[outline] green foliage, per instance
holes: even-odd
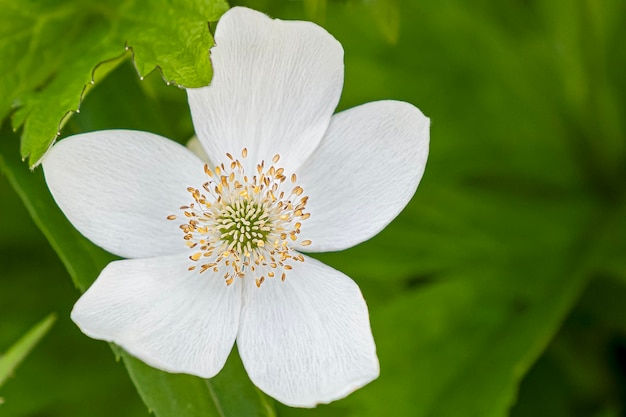
[[[541,2],[427,1],[331,2],[312,0],[302,3],[264,1],[250,4],[276,17],[304,19],[306,10],[343,43],[345,51],[346,77],[341,109],[384,97],[416,103],[432,120],[431,154],[423,182],[409,207],[379,236],[348,251],[317,256],[357,280],[368,302],[381,365],[381,378],[343,400],[308,411],[278,405],[280,416],[506,417],[617,416],[625,410],[626,376],[626,255],[626,124],[626,48],[626,4],[618,0]],[[103,79],[81,105],[81,113],[66,123],[66,134],[109,128],[131,128],[152,131],[184,143],[193,133],[183,91],[163,85],[157,74],[140,82],[129,62],[103,69]],[[120,352],[144,402],[158,415],[274,416],[273,404],[250,383],[235,351],[224,370],[210,381],[156,371]],[[0,157],[5,173],[80,288],[85,289],[111,257],[80,236],[57,210],[38,171],[32,173],[20,162],[14,135],[0,139]],[[10,98],[55,88],[51,75],[61,68],[60,57],[40,55],[49,68],[38,68],[34,55],[21,58],[30,65],[4,71],[22,76]],[[78,105],[76,92],[88,81],[95,62],[88,63],[73,90],[74,103],[58,114],[58,107],[21,107],[55,120],[53,136],[65,111]],[[133,11],[139,16],[159,14],[156,7]],[[189,3],[180,13],[191,16],[196,5]],[[76,54],[69,42],[58,55]],[[93,15],[99,8],[87,2],[85,14]],[[61,34],[75,40],[80,37],[70,29]],[[111,414],[118,414],[123,405],[111,404]],[[154,63],[136,67],[144,75]],[[20,230],[16,229],[10,239],[19,239]],[[74,70],[64,66],[67,79]]]
[[[138,73],[143,77],[158,67],[167,82],[190,87],[207,86],[212,76],[208,52],[213,42],[207,23],[217,20],[228,7],[224,0],[198,1],[181,0],[173,1],[151,1],[148,8],[145,2],[120,0],[96,1],[72,1],[68,2],[29,0],[18,1],[2,0],[0,4],[0,75],[0,120],[9,113],[11,106],[18,107],[13,116],[14,129],[23,127],[21,153],[23,158],[30,157],[30,164],[36,164],[54,140],[72,112],[77,112],[87,88],[117,64],[127,48],[131,50]],[[105,65],[99,66],[106,61],[112,61]]]
[[[272,402],[249,381],[242,364],[236,352],[231,353],[226,365],[218,375],[212,379],[207,380],[180,374],[170,374],[162,372],[148,366],[142,362],[119,350],[130,375],[144,401],[157,416],[232,417],[244,416],[255,417],[276,417]]]
[[[0,387],[11,377],[14,371],[19,365],[28,355],[46,334],[50,330],[56,319],[55,315],[51,314],[35,325],[14,344],[4,355],[0,355]]]

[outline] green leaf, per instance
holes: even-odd
[[[173,416],[182,415],[180,410],[187,410],[185,416],[191,416],[204,417],[208,416],[229,417],[272,417],[276,416],[271,400],[250,383],[235,348],[231,354],[225,366],[216,377],[208,380],[193,377],[193,382],[185,379],[189,377],[181,374],[172,375],[158,371],[118,349],[121,353],[130,375],[145,402],[154,410],[159,410],[158,416]],[[180,385],[185,389],[173,389]]]
[[[51,328],[56,320],[56,315],[50,314],[45,318],[34,326],[12,346],[9,349],[4,355],[0,355],[0,388],[14,372],[14,371],[47,333]]]
[[[274,416],[272,401],[258,390],[249,380],[238,362],[238,358],[231,355],[222,375],[210,380],[206,380],[188,375],[167,373],[151,368],[117,348],[114,349],[121,356],[138,391],[148,408],[158,417],[237,417],[241,415],[237,410],[246,409],[245,415],[264,417]],[[0,167],[20,196],[29,212],[67,268],[76,286],[84,291],[90,285],[107,263],[113,259],[111,255],[89,242],[77,232],[57,207],[47,189],[41,169],[31,172],[26,165],[20,162],[15,136],[5,131],[0,144]]]
[[[158,67],[166,82],[188,87],[207,86],[212,74],[208,51],[213,44],[208,22],[215,22],[228,6],[224,0],[196,1],[183,0],[143,2],[138,0],[78,1],[22,1],[0,0],[0,69],[0,120],[5,117],[12,106],[18,107],[12,119],[14,128],[23,127],[21,153],[23,158],[29,157],[31,165],[37,163],[54,140],[72,112],[78,111],[82,98],[88,87],[116,65],[127,50],[131,50],[137,71],[143,77]],[[111,61],[107,64],[95,70],[104,61]]]

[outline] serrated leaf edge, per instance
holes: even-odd
[[[137,65],[134,48],[126,42],[124,46],[124,50],[120,55],[101,61],[95,65],[91,72],[91,81],[84,85],[78,100],[79,103],[76,109],[69,109],[61,118],[57,127],[57,133],[51,140],[46,150],[40,158],[34,162],[30,161],[29,167],[31,171],[35,169],[40,165],[46,154],[56,142],[61,135],[61,131],[67,121],[75,114],[80,113],[80,107],[87,93],[96,83],[96,73],[103,64],[110,63],[119,60],[118,66],[125,59],[125,55],[129,52],[134,67],[140,80],[143,80],[157,69],[161,78],[168,86],[173,85],[179,88],[185,88],[184,84],[179,84],[174,78],[170,80],[167,79],[160,65],[156,65],[144,74],[142,74]],[[211,29],[211,22],[207,20],[207,30],[212,40],[214,35]],[[21,156],[23,162],[30,158],[31,154]],[[209,55],[209,62],[212,63]],[[209,54],[210,48],[206,53]],[[13,130],[17,131],[18,127]],[[106,73],[103,77],[105,79]]]

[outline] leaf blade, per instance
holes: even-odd
[[[13,345],[9,349],[4,355],[0,356],[0,387],[5,383],[15,370],[24,360],[28,355],[50,330],[56,320],[56,315],[52,313],[36,324],[30,329]]]

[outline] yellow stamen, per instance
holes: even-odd
[[[296,184],[290,191],[282,188],[288,177],[294,185],[298,179],[294,173],[286,177],[284,168],[275,165],[280,159],[280,155],[276,154],[267,168],[264,160],[256,165],[256,173],[252,176],[246,175],[243,164],[230,153],[226,153],[229,164],[222,163],[211,169],[204,164],[204,171],[208,179],[200,189],[188,187],[193,203],[179,207],[188,221],[179,227],[183,232],[184,244],[191,249],[197,248],[189,258],[195,263],[202,258],[208,260],[198,268],[200,274],[208,271],[221,272],[227,286],[232,284],[235,278],[252,277],[259,288],[267,277],[271,278],[280,274],[281,281],[285,280],[292,262],[303,262],[305,258],[290,247],[291,243],[299,240],[302,224],[310,215],[305,212],[308,196],[303,196],[304,189]],[[243,148],[240,154],[243,159],[248,156],[248,148]],[[300,246],[311,246],[311,240],[302,240]],[[166,219],[175,220],[178,216],[171,214]],[[187,268],[192,271],[197,269],[194,264]]]

